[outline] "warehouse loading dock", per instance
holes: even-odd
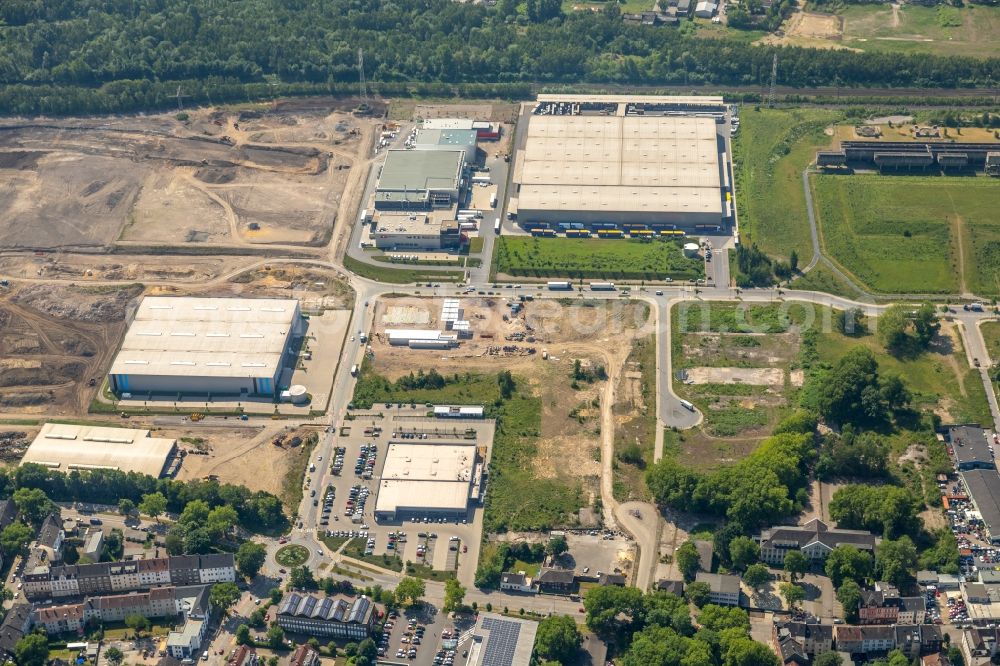
[[[527,124],[525,147],[517,154],[513,179],[516,185],[508,210],[515,210],[519,224],[524,228],[572,223],[587,225],[614,224],[640,224],[655,228],[719,227],[734,214],[727,204],[732,194],[728,176],[727,111],[721,98],[598,96],[541,96]]]

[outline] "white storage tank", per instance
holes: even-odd
[[[308,400],[309,396],[306,387],[303,385],[292,385],[288,390],[290,401],[294,404],[305,404]]]

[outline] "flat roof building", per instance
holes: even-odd
[[[465,165],[475,162],[477,154],[476,146],[477,138],[477,131],[471,128],[467,129],[430,129],[425,127],[417,130],[413,143],[416,150],[442,150],[449,151],[462,150],[464,154]]]
[[[622,113],[618,114],[532,115],[528,124],[526,145],[515,166],[518,220],[522,222],[640,223],[683,226],[720,225],[724,214],[720,139],[715,118],[692,115],[643,115]]]
[[[110,469],[146,474],[155,477],[162,475],[176,450],[176,439],[152,437],[149,430],[46,423],[29,447],[20,464],[35,463],[66,473],[73,470]]]
[[[291,340],[302,335],[302,322],[298,301],[282,299],[208,298],[188,297],[144,297],[109,373],[109,383],[114,392],[170,397],[180,394],[192,394],[273,396],[278,392]]]
[[[1000,544],[1000,474],[995,470],[974,469],[965,471],[961,473],[965,485],[972,501],[982,520],[989,534],[991,542]]]
[[[375,226],[371,234],[377,248],[392,251],[421,250],[432,250],[458,247],[461,243],[461,237],[457,224],[452,220],[437,220],[425,212],[379,211],[376,218]]]
[[[409,443],[393,442],[389,444],[378,490],[375,512],[377,520],[400,520],[412,516],[443,515],[466,515],[474,486],[478,487],[478,478],[481,474],[481,467],[478,463],[477,450],[475,443]]]
[[[994,451],[982,427],[965,425],[951,427],[946,432],[946,436],[951,448],[958,470],[980,469],[995,469]]]
[[[389,150],[376,187],[374,198],[375,208],[381,210],[425,210],[449,207],[457,203],[466,159],[465,150],[408,150]]]
[[[528,620],[507,617],[491,613],[481,613],[474,628],[467,666],[529,666],[537,630],[537,622]]]

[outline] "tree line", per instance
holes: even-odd
[[[180,513],[193,502],[201,500],[196,506],[205,508],[209,511],[222,507],[229,507],[234,511],[237,523],[247,529],[268,531],[283,528],[288,523],[281,502],[277,497],[265,491],[252,491],[244,486],[220,483],[213,480],[194,480],[184,482],[169,478],[158,479],[148,475],[109,469],[74,470],[66,474],[35,464],[26,464],[12,471],[0,469],[0,497],[11,497],[24,488],[42,490],[47,498],[57,502],[82,502],[118,506],[121,499],[127,499],[140,506],[144,499],[159,494],[164,498],[164,510]]]
[[[507,0],[493,8],[448,0],[415,0],[393,3],[376,0],[346,0],[342,2],[255,0],[225,3],[212,0],[11,0],[0,4],[4,48],[0,50],[0,113],[102,113],[171,106],[179,82],[190,104],[268,98],[281,94],[344,93],[356,90],[358,45],[365,49],[366,76],[376,91],[389,95],[400,82],[426,82],[432,95],[434,84],[489,85],[502,96],[527,97],[527,83],[581,82],[662,85],[765,85],[769,80],[773,53],[780,52],[779,83],[792,87],[824,86],[835,80],[846,86],[897,87],[984,87],[1000,79],[1000,59],[760,46],[733,40],[700,39],[689,32],[623,23],[616,6],[604,12],[560,13],[557,2],[532,0],[522,13],[517,3]]]

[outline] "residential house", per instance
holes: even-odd
[[[897,623],[899,612],[898,597],[887,596],[882,590],[863,590],[861,602],[859,606],[858,615],[859,624],[874,624],[891,625]]]
[[[626,584],[626,578],[623,574],[617,573],[602,573],[598,578],[598,584],[603,586],[610,585],[624,587]]]
[[[534,582],[538,587],[539,591],[544,593],[563,594],[570,593],[575,587],[575,578],[573,570],[552,568],[543,568],[535,578]]]
[[[923,624],[926,614],[927,609],[925,596],[917,596],[915,597],[902,597],[898,599],[898,608],[899,606],[898,621],[899,624]]]
[[[255,649],[245,645],[241,645],[234,650],[227,662],[227,666],[257,666],[259,659]]]
[[[832,625],[823,625],[817,618],[811,617],[803,621],[795,620],[777,620],[773,623],[771,641],[779,655],[783,654],[779,648],[783,642],[790,640],[798,644],[803,654],[811,657],[833,650],[834,634]]]
[[[319,652],[314,648],[306,643],[298,646],[291,656],[289,662],[289,666],[319,666],[321,661]]]
[[[104,534],[102,530],[96,529],[88,534],[84,542],[84,548],[83,555],[96,563],[100,558],[104,543]]]
[[[943,640],[943,634],[939,625],[923,624],[901,624],[896,626],[896,648],[912,659],[918,657],[922,654],[934,653],[940,651]]]
[[[696,576],[696,582],[703,582],[708,584],[710,589],[710,602],[719,605],[738,606],[740,599],[740,579],[738,576],[726,574],[715,574],[702,572],[698,572]]]
[[[683,596],[684,592],[684,582],[680,580],[670,580],[662,579],[656,582],[656,587],[657,591],[662,591],[679,596]]]
[[[697,540],[693,541],[699,556],[699,566],[704,572],[711,572],[713,569],[713,546],[711,542],[704,540]]]
[[[837,650],[853,654],[866,654],[888,652],[896,647],[896,637],[895,626],[858,626],[838,625],[835,630]]]
[[[360,640],[369,637],[375,617],[375,604],[365,596],[351,597],[340,595],[329,597],[321,597],[297,593],[290,593],[285,596],[279,607],[276,618],[277,624],[287,631],[302,634]]]
[[[679,17],[687,17],[691,10],[691,0],[678,0],[676,8],[676,15]]]
[[[837,528],[831,528],[824,522],[818,519],[814,519],[801,526],[780,526],[764,530],[756,539],[761,548],[761,560],[773,565],[782,565],[788,552],[792,550],[798,550],[809,559],[813,561],[823,561],[835,547],[849,545],[864,551],[874,553],[878,539],[869,532],[861,530],[845,530]]]
[[[208,586],[182,587],[165,586],[152,589],[147,592],[132,592],[124,594],[90,597],[76,603],[42,607],[35,609],[33,618],[34,624],[44,626],[49,634],[81,630],[89,620],[108,622],[122,621],[130,615],[141,615],[148,618],[172,617],[178,614],[188,615],[192,604],[190,599],[204,596],[207,600]]]
[[[10,525],[17,518],[18,512],[16,505],[12,500],[0,500],[0,530]]]
[[[810,660],[799,643],[791,638],[785,638],[780,640],[773,646],[783,666],[809,666]]]
[[[960,646],[966,666],[984,666],[991,663],[992,658],[997,655],[1000,644],[1000,631],[996,628],[977,627],[973,626],[965,629],[962,634]]]
[[[195,658],[198,653],[208,631],[210,607],[208,600],[210,591],[210,585],[190,586],[179,589],[175,593],[177,605],[183,615],[185,622],[181,628],[170,632],[167,637],[166,646],[168,655],[179,660]]]
[[[533,593],[535,590],[532,579],[521,572],[514,573],[510,572],[506,572],[501,575],[500,591],[523,593]]]
[[[29,631],[31,620],[31,605],[26,603],[15,603],[7,613],[0,625],[0,659],[12,659],[17,642]]]

